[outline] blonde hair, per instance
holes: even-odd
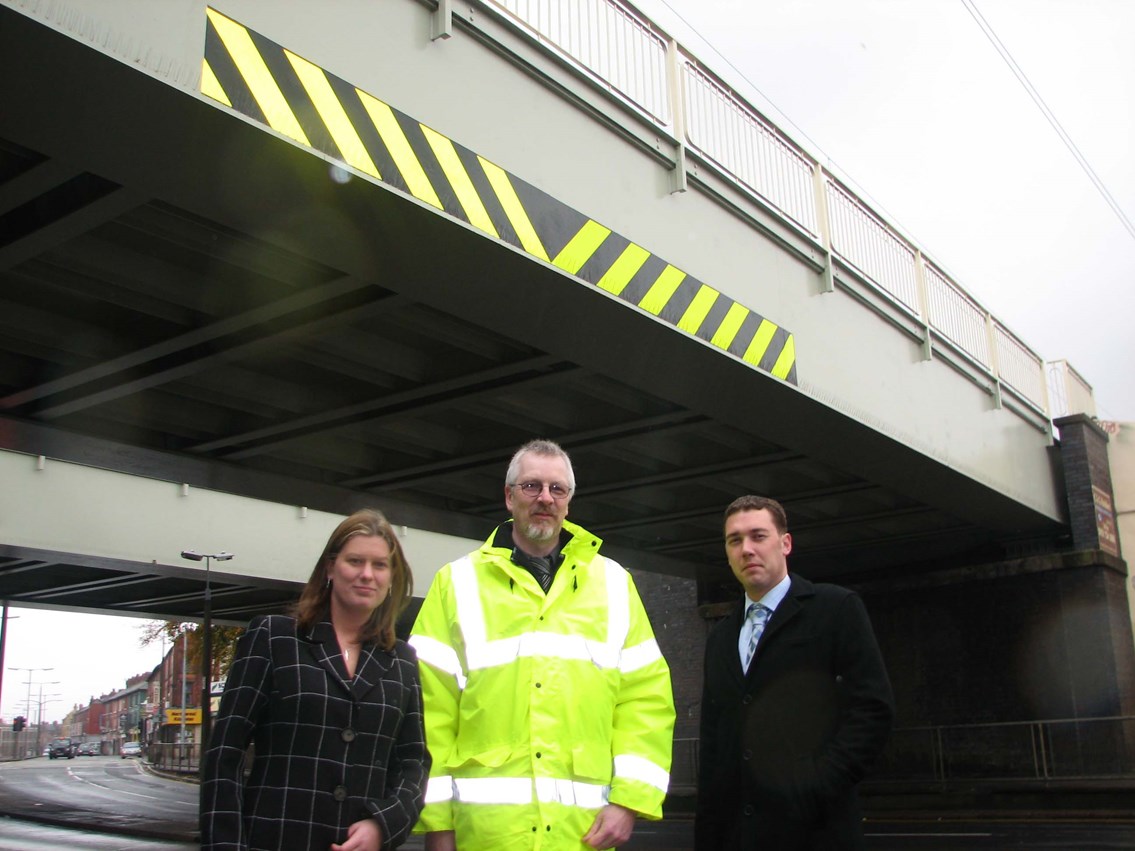
[[[328,569],[350,538],[361,535],[379,537],[386,541],[390,549],[391,585],[387,597],[375,610],[359,632],[359,640],[364,643],[372,642],[389,651],[394,646],[396,621],[412,597],[413,583],[411,571],[393,527],[379,510],[363,509],[350,515],[339,524],[329,538],[294,608],[293,613],[301,629],[306,630],[330,616],[330,589]]]

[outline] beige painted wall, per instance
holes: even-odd
[[[325,541],[342,516],[296,506],[243,497],[46,458],[0,450],[0,540],[7,544],[204,570],[203,565],[179,558],[181,549],[196,549],[202,552],[233,551],[235,559],[213,565],[214,570],[234,575],[305,581]],[[439,567],[479,546],[481,542],[403,526],[391,515],[413,571],[415,595],[423,597]]]

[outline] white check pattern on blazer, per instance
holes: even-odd
[[[348,825],[369,817],[378,821],[385,850],[402,844],[419,817],[431,760],[425,745],[417,664],[413,649],[400,640],[390,652],[364,645],[354,679],[348,679],[331,622],[320,622],[307,635],[298,635],[295,618],[276,615],[255,618],[239,641],[206,754],[202,780],[200,821],[202,849],[324,849],[346,840]],[[251,773],[245,780],[245,757],[249,743],[255,744]]]

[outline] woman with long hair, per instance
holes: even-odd
[[[291,615],[254,617],[238,645],[203,763],[200,822],[202,849],[373,851],[396,848],[406,840],[421,811],[430,762],[424,739],[416,657],[410,647],[395,637],[395,622],[412,595],[412,576],[396,534],[381,512],[367,509],[351,514],[333,531]],[[245,770],[248,745],[254,745],[250,772]]]

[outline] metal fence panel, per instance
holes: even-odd
[[[827,179],[826,188],[833,251],[865,274],[877,285],[915,315],[919,314],[914,250],[889,227],[849,192],[832,180]]]
[[[994,329],[994,338],[997,351],[998,372],[1000,379],[1022,395],[1039,409],[1045,410],[1045,379],[1042,359],[1015,336],[997,322]]]
[[[492,4],[524,24],[540,37],[593,73],[602,81],[667,127],[672,119],[666,72],[666,43],[646,22],[612,0],[489,0]]]
[[[687,141],[693,149],[712,161],[814,236],[818,235],[812,163],[786,141],[778,131],[745,103],[689,61],[682,65],[685,93]]]
[[[956,780],[999,779],[1062,780],[1092,778],[1135,778],[1135,716],[1117,716],[1091,719],[1063,719],[896,729],[872,773],[874,778],[888,780]]]
[[[931,326],[985,367],[991,367],[989,339],[985,311],[959,287],[929,263],[924,263],[927,287],[928,317]]]

